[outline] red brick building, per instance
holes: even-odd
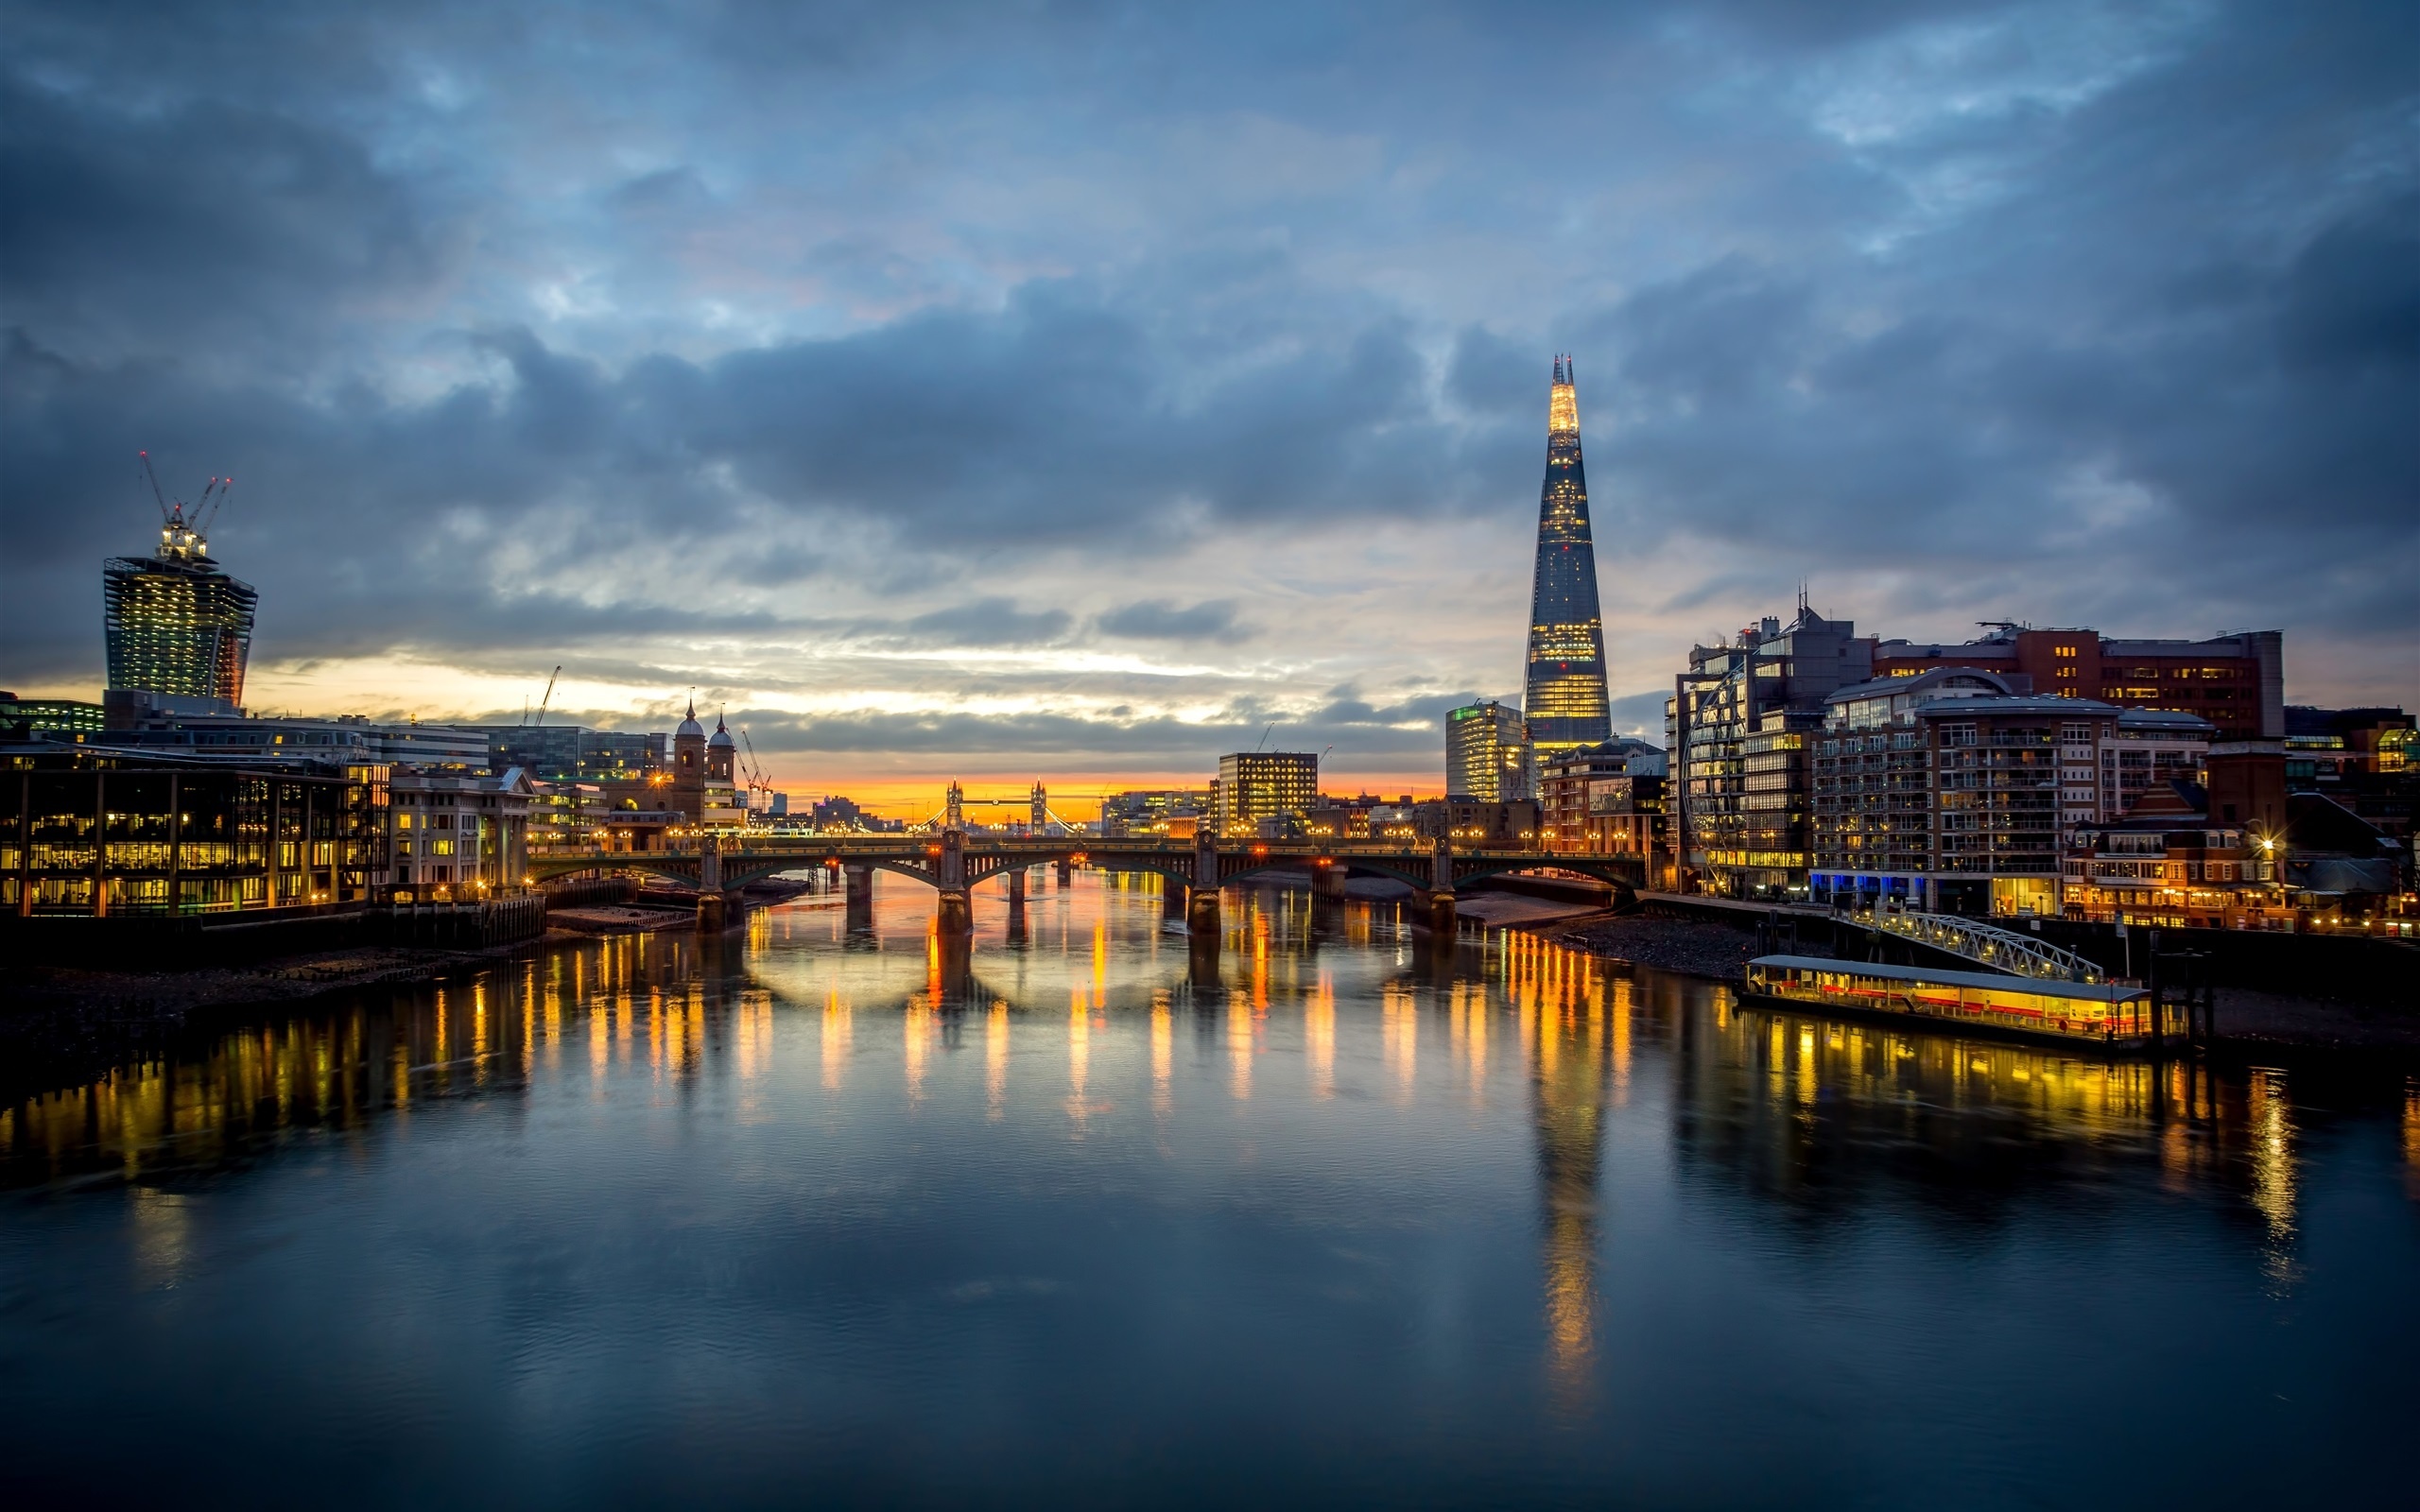
[[[2041,629],[1997,623],[1981,639],[1959,644],[1883,641],[1876,644],[1874,677],[1911,676],[1946,667],[1964,666],[2028,679],[2014,687],[2035,694],[2095,699],[2123,708],[2148,708],[2193,713],[2216,726],[2222,739],[2281,739],[2286,735],[2281,631],[2247,631],[2199,641],[2111,639],[2088,628]]]

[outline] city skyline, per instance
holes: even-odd
[[[1,683],[27,696],[97,696],[104,656],[94,566],[143,549],[152,527],[131,458],[147,445],[174,479],[243,478],[213,532],[214,556],[261,595],[246,698],[257,708],[510,722],[563,663],[549,719],[668,731],[688,696],[745,726],[783,787],[926,800],[952,776],[988,792],[1189,784],[1253,741],[1324,750],[1336,787],[1437,791],[1439,720],[1475,697],[1518,698],[1539,364],[1560,350],[1589,363],[1607,579],[1642,586],[1605,604],[1614,731],[1661,739],[1661,705],[1688,649],[1781,610],[1805,579],[1828,610],[1885,634],[1956,643],[1987,618],[2162,637],[2281,627],[2295,701],[2413,703],[2410,410],[2414,174],[2394,133],[2410,96],[2390,16],[2362,8],[2139,13],[2056,6],[1797,19],[1677,10],[1555,22],[1552,48],[1518,22],[1339,20],[1321,37],[1267,17],[1196,36],[1053,21],[1029,33],[818,21],[739,39],[715,26],[596,21],[578,71],[515,26],[404,10],[325,31],[273,10],[129,30],[69,12],[14,12],[7,181],[46,211],[9,232]],[[1088,56],[1080,111],[1059,85]]]

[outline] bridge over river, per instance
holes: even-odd
[[[1528,850],[1460,850],[1442,840],[1426,848],[1389,840],[1273,841],[982,837],[947,830],[925,835],[708,836],[686,847],[658,851],[585,850],[534,855],[527,865],[532,882],[637,871],[671,878],[699,889],[701,925],[719,924],[730,894],[749,882],[781,873],[825,868],[842,875],[852,914],[871,908],[872,873],[883,869],[936,887],[942,933],[965,935],[973,928],[968,891],[990,878],[1002,877],[1011,904],[1023,901],[1028,871],[1042,864],[1154,874],[1165,880],[1170,917],[1184,916],[1194,934],[1216,936],[1219,922],[1219,888],[1263,873],[1303,871],[1313,875],[1315,893],[1340,898],[1348,876],[1390,878],[1417,890],[1432,927],[1452,930],[1457,890],[1488,877],[1549,870],[1599,879],[1627,897],[1644,885],[1643,862],[1635,857],[1572,855]]]

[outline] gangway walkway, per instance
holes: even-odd
[[[2105,980],[2101,969],[2089,960],[2035,937],[1968,918],[1916,912],[1877,910],[1866,919],[1873,928],[1918,942],[2014,974],[2040,979],[2096,984]]]

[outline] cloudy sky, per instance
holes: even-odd
[[[94,696],[101,679],[99,558],[146,548],[157,523],[133,458],[148,446],[178,493],[234,474],[213,549],[263,593],[250,701],[275,710],[515,718],[561,662],[556,709],[593,725],[662,729],[686,696],[732,713],[787,788],[923,796],[950,775],[1080,791],[1200,775],[1237,745],[1325,749],[1337,787],[1439,782],[1441,711],[1473,695],[1517,696],[1551,354],[1575,354],[1620,722],[1650,733],[1685,649],[1795,599],[1884,633],[1951,639],[1999,617],[2163,637],[2282,626],[2294,701],[2420,700],[2420,12],[2407,3],[1475,6],[754,5],[0,7],[0,687]]]

